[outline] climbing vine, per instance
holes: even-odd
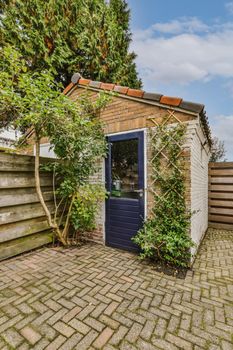
[[[169,119],[168,117],[162,125],[155,123],[156,127],[151,129],[151,148],[152,156],[151,160],[152,180],[151,190],[153,194],[154,203],[149,219],[145,222],[143,227],[133,239],[135,243],[139,245],[142,250],[141,257],[146,259],[146,257],[159,259],[171,265],[186,267],[189,265],[191,256],[190,249],[194,244],[189,236],[190,220],[190,213],[186,210],[185,189],[185,180],[183,148],[186,131],[186,125],[180,122],[172,125],[168,123]]]

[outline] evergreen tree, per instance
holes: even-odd
[[[112,0],[108,3],[102,0],[0,0],[0,35],[1,47],[10,44],[18,49],[32,71],[42,71],[49,68],[55,73],[57,80],[66,85],[70,82],[70,78],[74,72],[79,72],[85,77],[106,82],[112,82],[137,88],[141,86],[141,82],[137,75],[135,63],[135,54],[129,51],[131,36],[129,25],[130,14],[125,0]]]
[[[108,65],[111,67],[111,62],[114,64],[116,61],[118,65],[118,70],[110,69],[112,81],[120,81],[123,85],[127,85],[132,86],[136,88],[141,88],[142,84],[141,80],[138,80],[136,68],[135,61],[136,56],[134,52],[129,53],[129,47],[131,40],[132,35],[131,33],[129,24],[130,20],[130,11],[128,8],[127,2],[124,0],[110,0],[109,5],[109,20],[107,20],[107,26],[109,22],[110,24],[108,27],[109,32],[109,36],[114,39],[112,43],[112,47],[109,47],[109,51],[107,57],[109,57],[110,61]]]

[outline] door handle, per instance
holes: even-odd
[[[144,191],[143,189],[138,189],[140,190],[134,190],[134,192],[139,194],[139,197],[143,197]]]

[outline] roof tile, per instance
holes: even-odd
[[[129,87],[127,94],[129,96],[133,97],[142,98],[144,93],[144,91],[136,89],[130,89]]]
[[[91,81],[89,85],[91,87],[96,88],[100,88],[101,84],[101,82],[97,81]]]
[[[128,87],[117,85],[115,85],[114,90],[116,92],[123,94],[127,94],[127,93],[129,89]]]
[[[81,85],[90,85],[88,84],[92,81],[90,79],[86,79],[82,78],[78,80],[80,81],[78,83]]]
[[[145,92],[143,96],[143,99],[154,100],[152,101],[157,101],[159,102],[162,96],[161,94],[153,93],[151,93]]]
[[[180,109],[181,108],[194,112],[199,113],[204,109],[204,105],[202,104],[195,103],[187,101],[182,101],[180,105]]]
[[[101,83],[101,84],[100,88],[104,90],[113,90],[115,85],[116,84],[108,83]]]
[[[182,99],[181,98],[173,97],[166,96],[162,96],[160,100],[160,103],[167,105],[178,107],[182,101]]]
[[[80,79],[81,78],[82,78],[80,73],[74,73],[72,77],[71,76],[71,81],[72,83],[77,84]]]
[[[66,95],[72,88],[75,84],[71,82],[63,91],[63,94]]]

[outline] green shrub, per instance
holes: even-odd
[[[91,231],[95,229],[96,225],[96,215],[100,204],[106,197],[106,192],[103,186],[94,184],[85,184],[79,188],[79,192],[75,196],[71,213],[70,220],[74,228],[79,232]]]

